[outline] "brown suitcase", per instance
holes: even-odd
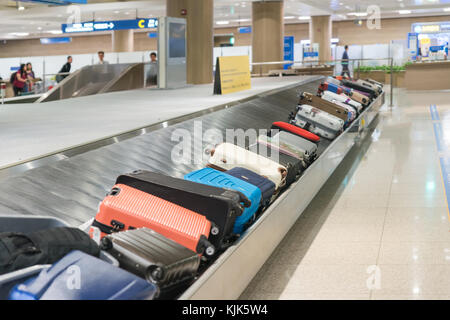
[[[366,107],[367,106],[370,104],[370,98],[360,93],[353,90],[352,91],[350,97],[351,99],[355,100],[355,101],[360,103],[364,106]]]
[[[348,111],[344,108],[340,106],[307,92],[302,92],[304,93],[300,93],[299,99],[299,105],[304,105],[304,104],[312,106],[323,111],[339,118],[347,122],[349,119]]]

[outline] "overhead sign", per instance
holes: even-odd
[[[62,33],[73,33],[87,32],[106,31],[123,30],[132,29],[137,29],[156,28],[158,25],[158,19],[154,18],[149,19],[122,20],[110,21],[100,21],[79,23],[69,24],[62,24]]]
[[[214,87],[214,94],[226,94],[251,89],[251,82],[249,58],[248,56],[223,56],[217,58]]]
[[[417,33],[432,33],[449,32],[450,30],[450,22],[437,22],[435,23],[416,23],[412,24],[412,32]]]
[[[67,37],[55,37],[51,38],[40,38],[40,39],[41,44],[55,44],[66,43],[70,43],[72,39],[73,38]]]
[[[240,27],[238,28],[238,32],[241,34],[250,33],[252,32],[252,28],[249,26],[247,27]]]

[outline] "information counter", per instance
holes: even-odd
[[[450,61],[443,60],[441,61],[417,62],[406,66],[405,83],[406,90],[443,90],[450,89]]]

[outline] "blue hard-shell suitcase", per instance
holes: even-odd
[[[47,269],[42,270],[37,277],[29,279],[24,283],[16,286],[11,290],[9,300],[135,300],[152,299],[157,295],[158,291],[156,286],[122,269],[120,269],[99,259],[86,254],[80,251],[73,251]]]
[[[250,170],[240,167],[236,167],[226,171],[227,174],[240,179],[248,182],[256,186],[261,190],[262,194],[262,207],[266,207],[270,204],[272,196],[274,195],[276,187],[274,183],[270,180]]]
[[[252,184],[235,177],[231,176],[226,173],[210,168],[204,168],[185,175],[183,179],[190,181],[217,187],[239,191],[245,195],[251,202],[250,207],[245,208],[241,216],[236,218],[233,230],[234,234],[240,234],[245,229],[245,225],[254,217],[260,207],[262,196],[261,190],[259,188]]]

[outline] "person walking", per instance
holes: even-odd
[[[351,78],[351,77],[349,69],[349,62],[348,49],[348,45],[345,45],[345,50],[342,57],[342,71],[341,76],[345,77],[344,76],[346,73],[349,78]]]
[[[28,80],[27,75],[26,68],[25,64],[21,64],[19,69],[15,74],[13,85],[14,94],[15,96],[19,96],[24,90],[24,88],[27,84]]]
[[[58,73],[57,77],[56,75],[56,80],[58,83],[62,81],[62,80],[68,76],[67,74],[61,75],[59,74],[62,73],[69,73],[71,69],[71,65],[72,61],[73,61],[72,56],[68,56],[67,59],[67,61],[63,66]]]

